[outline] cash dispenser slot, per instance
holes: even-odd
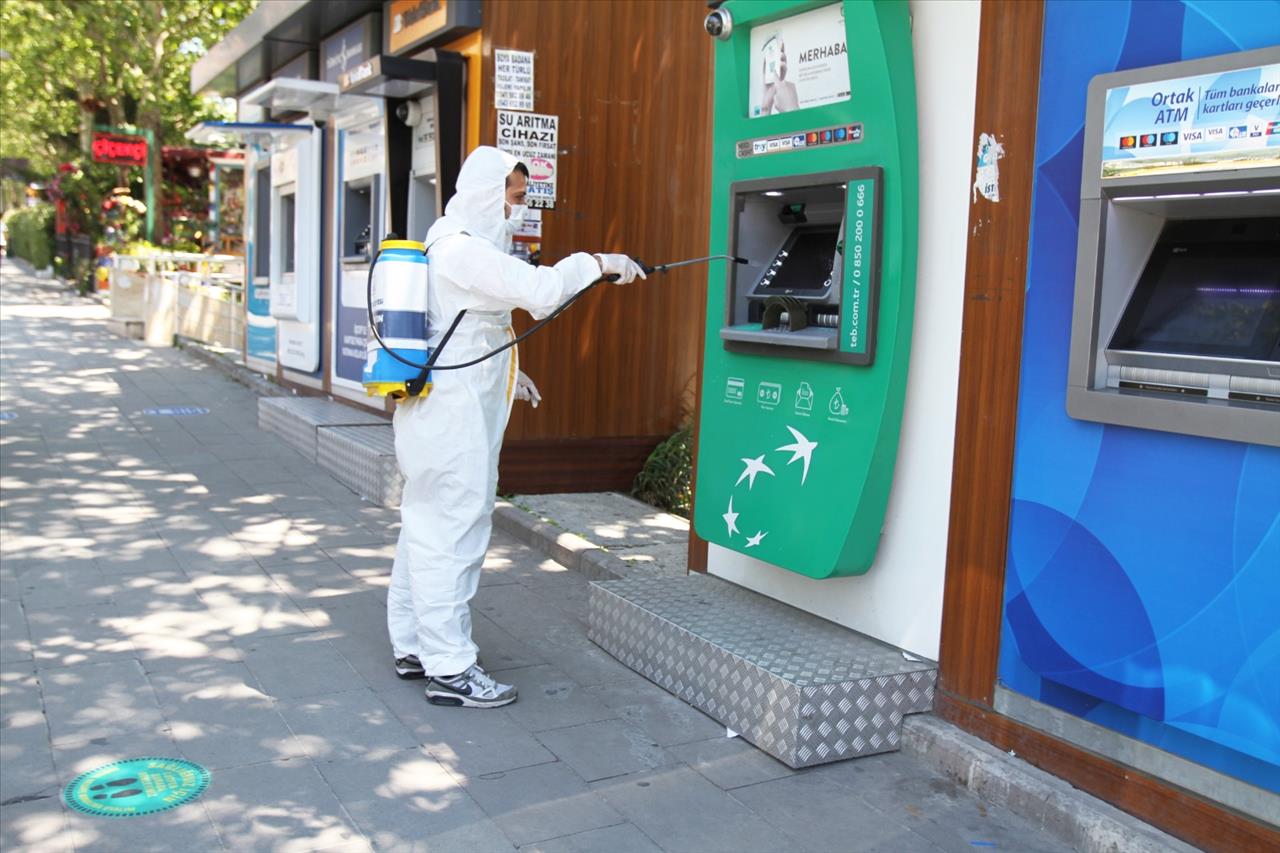
[[[1116,323],[1106,348],[1107,386],[1130,393],[1170,394],[1267,406],[1280,406],[1280,217],[1236,217],[1232,218],[1167,220]]]
[[[869,365],[874,354],[871,346],[858,353],[845,344],[845,320],[851,311],[872,335],[878,282],[878,195],[880,170],[874,168],[737,183],[733,187],[731,248],[734,253],[749,260],[745,265],[730,265],[725,320],[719,335],[726,350]],[[846,234],[851,214],[856,221],[857,251],[850,251]],[[849,186],[860,178],[863,182],[856,201],[850,197]]]

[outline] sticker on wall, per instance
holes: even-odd
[[[147,757],[123,760],[98,767],[79,776],[64,788],[63,800],[68,807],[85,814],[115,818],[142,816],[171,809],[196,799],[207,789],[211,775],[207,768],[183,759]]]
[[[551,209],[555,208],[558,143],[558,116],[498,110],[497,116],[497,148],[518,157],[529,170],[527,204],[530,208]]]
[[[495,109],[502,110],[532,111],[534,107],[534,53],[514,50],[494,49],[495,75]]]
[[[998,162],[1005,154],[1003,147],[992,134],[981,133],[977,148],[977,162],[976,175],[973,187],[972,202],[976,203],[979,194],[991,202],[999,202],[999,179]]]

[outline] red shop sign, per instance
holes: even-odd
[[[92,145],[92,153],[94,162],[131,166],[145,166],[148,157],[147,142],[144,136],[112,134],[99,132],[94,134]]]

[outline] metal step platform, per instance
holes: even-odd
[[[317,462],[337,479],[362,497],[384,507],[399,507],[404,482],[395,457],[393,426],[387,424],[374,426],[345,426],[323,427],[317,430]]]
[[[258,424],[260,428],[276,433],[312,461],[317,461],[318,430],[323,427],[346,426],[384,426],[388,423],[385,418],[328,400],[314,397],[262,397],[258,403]]]
[[[906,657],[901,650],[714,577],[691,574],[687,577],[630,579],[594,582],[589,592],[589,638],[621,662],[733,730],[792,769],[899,749],[903,715],[932,710],[937,663]]]

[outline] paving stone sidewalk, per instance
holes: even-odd
[[[521,701],[505,709],[481,712],[428,706],[418,683],[398,681],[390,666],[383,603],[398,516],[361,500],[277,438],[256,428],[256,397],[217,371],[175,350],[150,348],[108,334],[105,309],[53,282],[36,280],[5,259],[0,278],[0,540],[0,847],[7,851],[279,850],[284,851],[690,851],[1053,851],[1067,849],[1007,811],[988,805],[907,755],[893,753],[794,773],[607,656],[585,637],[586,579],[512,539],[495,535],[474,607],[474,630],[488,667],[520,687]],[[187,757],[212,769],[212,783],[201,799],[160,814],[116,820],[80,815],[61,806],[60,789],[79,773],[114,760],[143,756]],[[208,414],[168,417],[146,414],[153,407],[206,407]]]

